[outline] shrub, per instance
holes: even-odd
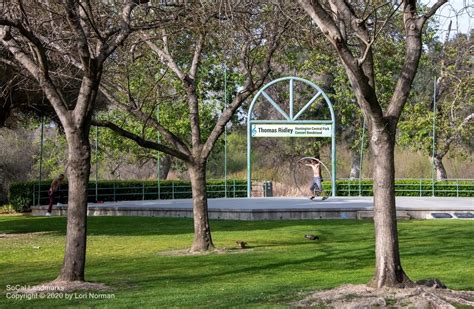
[[[468,180],[450,181],[434,181],[434,195],[440,197],[470,197],[474,196],[474,181]],[[433,183],[431,180],[421,179],[404,179],[395,181],[395,192],[396,196],[433,196]],[[359,185],[359,180],[337,180],[337,196],[358,196],[360,190],[361,196],[373,196],[372,188],[373,184],[372,180],[362,180]],[[328,182],[328,187],[331,187]]]
[[[88,186],[88,202],[96,202],[96,189],[97,191],[97,200],[102,201],[144,200],[165,199],[186,199],[192,197],[191,185],[189,181],[178,181],[164,180],[160,181],[160,187],[158,192],[158,185],[157,181],[125,180],[127,181],[99,181],[96,188],[96,182],[91,181]],[[45,180],[40,183],[32,181],[14,183],[10,186],[9,195],[9,200],[16,212],[21,212],[30,211],[30,207],[37,204],[46,205],[49,201],[47,192],[50,186],[51,180]],[[245,180],[228,180],[227,185],[228,197],[243,197],[247,196]],[[225,193],[224,188],[226,183],[222,180],[209,180],[207,187],[208,198],[213,198],[224,197]],[[60,203],[66,203],[68,195],[68,190],[67,183],[63,183],[60,188],[58,196]]]

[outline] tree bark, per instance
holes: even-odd
[[[432,159],[436,173],[437,180],[447,180],[447,174],[446,170],[442,161],[443,157],[439,155],[435,155]]]
[[[6,179],[4,171],[1,165],[0,168],[0,203],[7,203],[7,185],[5,182]]]
[[[394,158],[395,134],[391,133],[388,125],[384,127],[372,127],[370,146],[374,155],[374,182],[373,186],[374,200],[375,251],[376,261],[376,265],[375,274],[369,285],[378,288],[385,286],[394,287],[403,287],[410,284],[410,280],[402,269],[399,252],[395,199],[394,180],[395,182]]]
[[[169,155],[165,155],[160,158],[160,163],[159,161],[160,167],[160,176],[159,174],[160,179],[162,179],[166,180],[168,176],[171,167],[172,161],[172,157]]]
[[[192,188],[193,209],[194,225],[194,239],[191,248],[191,252],[199,252],[214,249],[214,245],[212,241],[211,233],[208,215],[208,209],[206,183],[206,163],[190,163],[188,166]]]
[[[68,190],[67,230],[65,252],[63,263],[60,273],[57,280],[64,281],[84,281],[84,272],[86,256],[87,213],[87,187],[89,179],[90,169],[90,145],[88,135],[90,134],[88,129],[72,129],[65,128],[68,145],[68,165],[67,172],[69,189]]]
[[[357,179],[360,177],[361,169],[360,153],[354,150],[350,150],[351,152],[351,164],[350,179]]]

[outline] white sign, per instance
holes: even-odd
[[[251,129],[251,136],[254,137],[331,137],[332,129],[332,124],[252,124]]]

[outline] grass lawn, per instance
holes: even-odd
[[[165,254],[170,251],[184,249],[192,245],[192,219],[135,217],[89,217],[86,280],[104,283],[114,288],[114,299],[98,299],[14,300],[6,298],[8,285],[32,285],[52,280],[57,276],[61,264],[64,247],[66,219],[57,217],[0,216],[0,234],[7,233],[0,240],[0,308],[77,306],[106,308],[129,307],[268,307],[287,306],[291,301],[301,299],[309,291],[332,288],[345,283],[361,284],[370,279],[374,269],[374,248],[373,225],[371,221],[333,220],[293,221],[212,221],[214,244],[220,248],[234,248],[236,240],[246,240],[251,248],[207,255],[181,256]],[[440,278],[449,288],[474,290],[474,221],[452,220],[413,221],[399,222],[399,228],[402,262],[411,279]],[[320,241],[308,241],[303,236],[308,233],[320,235]]]

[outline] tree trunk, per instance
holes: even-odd
[[[351,150],[351,164],[350,179],[358,179],[360,176],[361,168],[360,153],[354,150]]]
[[[432,158],[434,166],[436,173],[437,180],[447,180],[447,173],[442,160],[444,158],[439,155],[435,155],[434,158]]]
[[[160,163],[159,161],[160,167],[160,176],[159,174],[160,179],[162,179],[166,180],[170,170],[172,162],[172,157],[169,155],[165,155],[160,158]]]
[[[394,161],[394,149],[395,143],[394,134],[389,133],[388,126],[380,128],[372,128],[371,140],[370,144],[374,155],[374,182],[373,186],[374,200],[375,251],[376,261],[376,265],[375,274],[369,285],[379,288],[384,286],[399,287],[405,286],[411,282],[402,269],[399,252],[396,213],[394,182],[395,178]]]
[[[209,222],[206,183],[206,165],[204,164],[195,163],[188,166],[192,188],[193,207],[194,227],[194,238],[191,250],[192,252],[205,251],[215,248],[214,247],[211,236],[211,232]]]
[[[88,136],[89,130],[70,129],[66,129],[66,136],[68,143],[68,165],[67,172],[69,189],[68,190],[67,230],[65,252],[63,264],[59,275],[57,279],[63,281],[84,281],[84,273],[86,254],[87,213],[87,188],[90,172],[90,146]]]

